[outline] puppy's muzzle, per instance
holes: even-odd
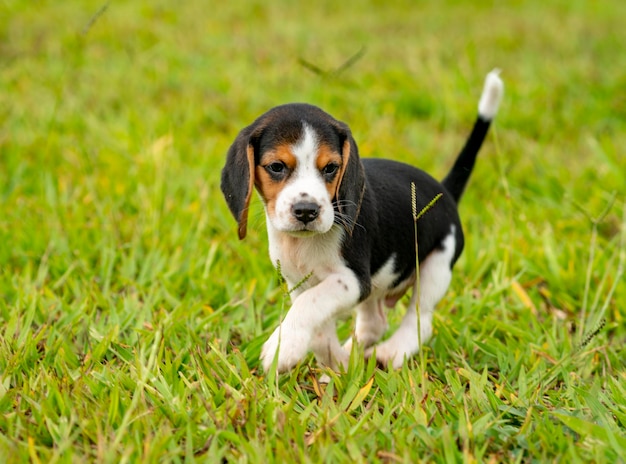
[[[298,202],[292,206],[292,213],[294,218],[306,225],[307,224],[315,220],[319,216],[320,208],[318,204],[311,202]]]

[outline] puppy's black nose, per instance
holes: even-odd
[[[292,205],[292,212],[294,216],[297,220],[306,224],[314,220],[318,217],[320,208],[316,203],[310,202],[300,202]]]

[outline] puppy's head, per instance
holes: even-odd
[[[240,240],[245,237],[247,228],[247,215],[253,184],[262,198],[271,226],[277,230],[296,236],[305,236],[327,232],[335,224],[339,224],[351,233],[356,222],[365,185],[364,172],[358,154],[357,147],[347,126],[316,107],[304,104],[291,104],[273,108],[241,131],[228,152],[226,164],[222,171],[221,187],[230,209],[238,223]]]

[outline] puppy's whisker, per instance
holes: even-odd
[[[343,227],[346,232],[348,232],[358,226],[365,231],[365,228],[361,224],[357,222],[351,217],[343,213],[335,212],[334,222],[339,225]]]
[[[344,226],[347,231],[352,229],[352,226],[356,219],[343,212],[340,210],[346,207],[351,206],[357,207],[357,204],[355,202],[348,200],[337,200],[333,202],[333,206],[335,211],[335,222],[339,223]]]
[[[346,200],[337,200],[333,202],[333,206],[338,207],[336,208],[347,206],[357,206],[357,205],[354,201]]]
[[[335,224],[337,224],[342,227],[343,230],[344,228],[344,231],[349,232],[350,228],[350,223],[345,221],[345,219],[336,217],[334,221]]]

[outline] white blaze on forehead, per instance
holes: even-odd
[[[311,126],[303,122],[303,132],[301,138],[296,144],[292,146],[292,151],[297,160],[296,171],[301,171],[297,174],[303,175],[302,170],[308,171],[312,168],[316,168],[316,161],[319,147],[318,142],[317,135]]]

